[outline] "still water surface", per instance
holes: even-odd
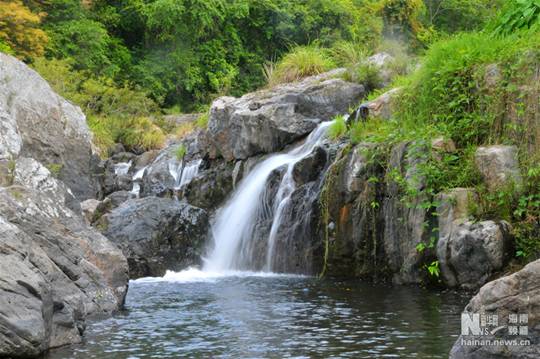
[[[449,351],[459,332],[460,314],[469,296],[452,292],[435,292],[417,288],[372,285],[355,282],[340,282],[303,277],[239,273],[235,275],[213,275],[193,270],[179,273],[169,273],[165,278],[131,281],[126,303],[127,310],[107,320],[89,323],[83,344],[52,351],[46,359],[75,358],[113,358],[117,359],[154,358],[424,358],[447,358]]]

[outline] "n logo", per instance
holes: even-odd
[[[474,335],[478,336],[483,334],[480,327],[480,314],[476,313],[461,313],[461,335]]]

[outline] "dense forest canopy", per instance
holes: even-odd
[[[125,85],[143,92],[159,105],[164,107],[179,106],[183,110],[191,110],[220,94],[238,95],[261,86],[265,83],[262,64],[279,59],[294,46],[312,44],[329,48],[344,41],[349,42],[367,52],[373,52],[382,39],[381,34],[405,40],[417,51],[444,34],[481,27],[495,13],[499,0],[213,0],[7,0],[0,4],[0,38],[2,48],[30,62],[39,57],[63,60],[73,70],[86,72],[101,82],[111,82],[120,87]]]

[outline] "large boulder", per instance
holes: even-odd
[[[58,176],[72,191],[79,200],[95,197],[99,194],[99,181],[95,173],[98,167],[99,159],[93,151],[92,138],[84,115],[81,110],[56,94],[44,79],[23,63],[13,57],[0,53],[0,134],[0,159],[14,159],[19,156],[34,158],[48,167],[54,169]]]
[[[519,169],[518,154],[518,150],[516,146],[509,146],[497,145],[495,146],[481,147],[477,149],[475,156],[476,165],[482,176],[488,188],[493,191],[509,185],[513,185],[519,187],[522,183],[522,177]]]
[[[444,282],[450,287],[459,287],[465,289],[476,289],[484,284],[498,271],[502,269],[509,257],[510,243],[510,225],[505,222],[486,221],[475,223],[471,221],[470,210],[471,204],[477,200],[477,196],[473,189],[457,188],[437,196],[438,207],[437,214],[439,225],[439,238],[437,244],[437,257]]]
[[[492,316],[496,316],[498,324],[488,328],[491,332],[498,327],[492,335],[461,335],[452,348],[449,359],[508,359],[513,358],[518,359],[535,359],[540,357],[540,259],[529,264],[521,270],[511,275],[490,282],[483,286],[478,293],[469,303],[465,309],[465,313]],[[501,340],[500,345],[480,345],[476,343],[488,340]],[[528,341],[529,345],[524,342],[519,341]],[[512,345],[513,340],[517,345]]]
[[[173,199],[153,197],[145,197],[145,198],[129,200],[102,217],[96,225],[106,236],[120,247],[128,259],[131,279],[148,276],[163,276],[167,270],[180,270],[192,265],[199,264],[202,247],[205,242],[209,228],[209,222],[207,214],[204,210]]]
[[[0,188],[0,292],[0,356],[15,357],[35,356],[50,348],[80,342],[85,328],[85,320],[88,316],[110,314],[122,307],[127,289],[127,262],[121,251],[99,233],[85,224],[80,216],[67,207],[63,198],[68,192],[63,190],[63,185],[50,176],[44,177],[46,168],[37,168],[42,180],[22,185],[27,177],[18,173],[14,179],[18,184]],[[19,170],[37,167],[23,163]],[[51,192],[50,188],[56,188],[58,193]]]
[[[219,98],[212,104],[208,128],[209,138],[215,148],[217,153],[227,160],[244,159],[255,155],[279,151],[289,144],[311,132],[321,121],[330,119],[337,115],[348,113],[350,105],[354,105],[365,95],[364,86],[343,81],[335,77],[339,73],[330,73],[308,78],[299,82],[280,85],[275,87],[248,94],[240,98],[226,97]]]

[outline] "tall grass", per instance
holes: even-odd
[[[335,63],[325,49],[312,45],[310,46],[299,46],[294,48],[277,63],[274,68],[267,67],[267,75],[269,85],[273,85],[297,81],[306,77],[323,73],[335,67]]]

